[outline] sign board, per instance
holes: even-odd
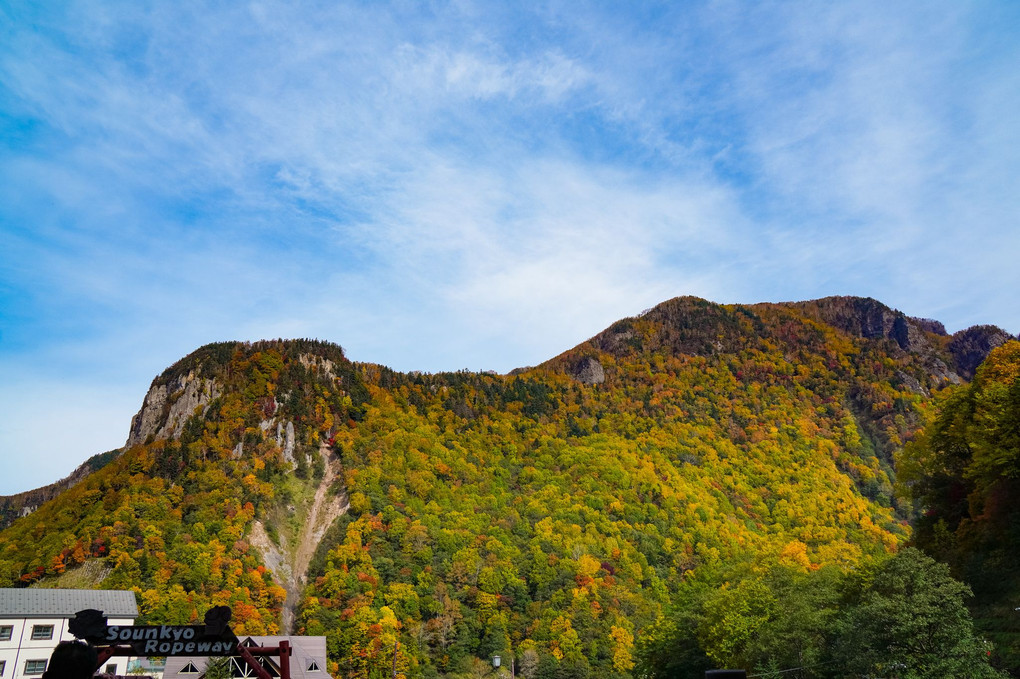
[[[220,606],[207,611],[204,625],[108,625],[107,618],[99,611],[90,609],[78,612],[68,625],[72,634],[94,646],[130,646],[136,656],[232,656],[237,654],[238,639],[228,625],[231,615],[230,607]]]
[[[112,625],[107,627],[102,643],[109,645],[130,645],[138,656],[231,656],[236,654],[238,639],[229,629],[218,635],[208,634],[204,625],[185,626],[167,625],[135,626],[122,626]]]

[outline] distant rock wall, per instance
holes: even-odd
[[[973,326],[952,335],[947,347],[936,338],[948,337],[943,323],[930,319],[909,317],[871,298],[843,297],[831,297],[795,305],[805,308],[815,309],[822,320],[850,334],[871,339],[893,339],[903,351],[922,356],[930,375],[939,383],[960,383],[973,378],[977,368],[992,350],[1013,338],[1009,333],[993,325]]]
[[[132,419],[130,429],[125,448],[144,443],[149,440],[170,439],[180,437],[189,418],[197,414],[203,416],[212,401],[222,395],[223,389],[215,380],[201,377],[201,364],[186,373],[168,376],[164,374],[154,381],[144,399],[142,407]],[[269,417],[259,423],[263,435],[274,436],[285,460],[294,464],[297,439],[297,433],[293,422],[273,417]],[[299,360],[310,372],[334,379],[337,371],[336,364],[329,359],[304,353]],[[266,406],[266,415],[277,413],[280,404],[273,398]],[[239,442],[232,453],[236,459],[244,455],[243,443]]]
[[[943,323],[933,319],[913,317],[909,317],[909,321],[917,326],[926,332],[941,336],[947,336],[948,334]]]
[[[603,366],[597,359],[590,357],[584,357],[574,366],[573,377],[584,384],[601,384],[605,382],[605,374]]]
[[[845,296],[834,296],[805,302],[778,303],[780,307],[794,308],[819,321],[853,337],[871,340],[892,342],[891,352],[914,355],[920,368],[910,375],[901,371],[900,380],[904,387],[920,394],[973,378],[976,369],[991,350],[1011,339],[1011,335],[995,326],[975,326],[949,336],[941,322],[932,319],[911,317],[872,298]],[[544,365],[557,365],[583,384],[599,384],[611,378],[597,358],[601,352],[619,358],[636,351],[666,349],[678,354],[705,355],[748,348],[758,338],[737,322],[736,311],[743,312],[753,325],[756,309],[774,306],[769,304],[729,307],[693,297],[677,297],[640,314],[640,320],[655,324],[654,337],[638,330],[638,319],[621,319],[585,344],[596,351],[595,356],[580,357],[569,351]],[[770,332],[760,325],[755,328],[760,334]],[[524,368],[510,374],[527,372]]]
[[[213,380],[198,377],[194,369],[186,374],[175,377],[164,384],[154,382],[145,398],[141,409],[132,419],[130,430],[125,447],[129,447],[143,443],[150,439],[164,439],[176,437],[180,435],[188,419],[197,412],[204,412],[211,401],[219,396],[221,391]]]
[[[925,335],[925,330],[937,332],[941,327],[941,334],[945,334],[944,327],[935,321],[911,318],[899,311],[891,308],[873,298],[843,297],[836,296],[793,305],[810,308],[814,306],[817,310],[821,320],[852,335],[868,339],[888,338],[894,340],[901,349],[913,353],[924,353],[932,351],[932,347]]]
[[[954,334],[949,345],[949,350],[955,361],[959,373],[968,379],[973,378],[976,370],[992,350],[1013,339],[1011,335],[1000,328],[992,325],[976,325]]]
[[[292,422],[287,421],[285,426],[281,423],[277,425],[276,440],[277,445],[281,447],[283,459],[293,464],[295,461],[294,453],[295,447],[295,430]]]

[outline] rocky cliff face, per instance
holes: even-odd
[[[884,338],[893,339],[902,350],[928,357],[932,373],[941,379],[959,384],[961,378],[972,379],[976,369],[992,350],[1015,338],[995,325],[977,325],[953,334],[947,347],[940,338],[948,337],[945,327],[941,322],[930,319],[908,317],[874,299],[850,297],[832,297],[798,304],[802,307],[814,307],[822,320],[853,335],[868,339]]]
[[[140,410],[132,419],[130,431],[124,447],[129,447],[143,443],[150,439],[174,438],[180,435],[188,419],[195,414],[203,414],[211,401],[222,392],[214,380],[199,378],[196,370],[191,370],[185,374],[175,376],[164,382],[158,379],[153,382]]]
[[[912,318],[874,299],[870,298],[835,296],[802,304],[807,308],[814,307],[821,320],[851,335],[867,339],[887,338],[896,342],[900,349],[912,353],[922,353],[931,352],[933,348],[925,333],[945,334],[944,326],[936,321]]]
[[[903,360],[909,359],[915,366],[914,374],[902,373],[899,381],[910,390],[921,394],[972,378],[976,368],[993,349],[1013,338],[996,326],[976,326],[949,337],[943,324],[936,320],[911,317],[874,299],[848,296],[835,296],[811,301],[774,304],[722,306],[694,297],[680,297],[664,302],[634,318],[622,319],[586,343],[590,349],[620,358],[636,353],[665,350],[675,354],[703,356],[752,348],[764,338],[785,341],[782,327],[764,325],[758,316],[766,308],[787,308],[832,327],[852,337],[888,343],[889,351]],[[601,383],[609,378],[596,358],[565,354],[549,363],[553,366],[565,361],[563,366],[577,381],[589,384]]]
[[[596,359],[591,357],[584,357],[574,366],[573,375],[575,379],[584,384],[601,384],[605,382],[605,374],[604,369],[600,362]]]
[[[976,369],[993,349],[1014,338],[1009,333],[993,325],[979,325],[958,332],[949,337],[943,323],[930,319],[908,317],[898,310],[892,309],[874,299],[850,297],[831,297],[813,301],[795,304],[816,314],[821,320],[852,335],[872,339],[891,339],[905,352],[920,356],[929,374],[939,384],[957,384],[973,378]],[[911,382],[907,381],[909,388],[916,391]]]
[[[973,378],[976,370],[992,350],[1006,343],[1014,338],[1002,329],[992,325],[977,325],[961,331],[954,334],[949,346],[949,350],[954,358],[958,372],[968,379]]]
[[[947,336],[947,332],[943,323],[934,319],[911,317],[908,320],[914,324],[922,330],[929,333],[940,336]]]

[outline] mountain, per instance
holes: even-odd
[[[7,527],[17,518],[31,514],[43,504],[53,499],[107,464],[122,452],[120,448],[107,452],[96,454],[77,467],[73,472],[66,477],[55,482],[42,487],[9,496],[0,496],[0,529]]]
[[[211,605],[232,605],[238,633],[271,633],[283,628],[327,636],[333,671],[356,677],[397,668],[412,677],[480,671],[477,659],[513,651],[525,676],[628,676],[634,667],[639,635],[670,609],[681,587],[740,564],[764,561],[810,572],[833,567],[844,573],[890,553],[909,538],[912,505],[893,494],[895,456],[925,422],[933,395],[965,383],[988,351],[1012,338],[1002,330],[982,325],[949,337],[939,322],[909,317],[874,300],[839,296],[804,303],[721,305],[685,296],[625,320],[541,365],[502,375],[483,373],[403,374],[378,365],[350,362],[336,344],[307,340],[219,343],[200,348],[153,380],[121,454],[0,532],[0,585],[130,587],[139,595],[143,621],[179,623],[195,620]]]

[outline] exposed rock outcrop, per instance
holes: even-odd
[[[299,356],[299,362],[312,372],[318,374],[322,374],[330,378],[336,378],[338,374],[336,364],[331,360],[327,358],[308,353],[304,353]]]
[[[605,383],[605,373],[602,364],[596,359],[592,357],[583,357],[575,366],[573,372],[573,377],[581,383],[591,385]]]
[[[949,365],[939,357],[933,355],[926,358],[925,365],[930,375],[934,380],[936,385],[943,385],[943,383],[959,384],[963,382],[959,374],[949,367]]]
[[[791,308],[854,337],[893,343],[892,351],[917,356],[927,375],[917,373],[901,382],[906,388],[922,394],[949,384],[958,384],[973,376],[973,369],[992,349],[1011,337],[997,328],[987,326],[985,332],[975,331],[953,340],[952,351],[948,351],[943,337],[948,337],[944,325],[936,320],[911,317],[872,298],[845,296],[834,296],[811,301],[780,303],[775,306]],[[667,350],[675,354],[706,356],[752,348],[764,337],[776,337],[776,328],[766,327],[758,316],[758,305],[719,305],[694,297],[680,297],[664,302],[634,318],[622,319],[587,342],[588,348],[619,358],[638,352]],[[601,365],[590,364],[588,358],[568,352],[547,363],[562,369],[582,383],[597,383],[606,377]],[[778,338],[786,342],[780,331]],[[762,307],[773,306],[763,302]]]
[[[897,376],[900,380],[903,387],[917,394],[926,396],[930,396],[930,392],[925,388],[923,387],[918,379],[902,371],[897,371]]]
[[[908,320],[922,330],[926,332],[941,336],[947,336],[948,334],[943,323],[933,319],[913,317],[909,317]]]
[[[886,338],[894,340],[901,349],[913,353],[924,353],[932,351],[932,347],[925,335],[925,331],[945,334],[945,330],[940,322],[908,317],[901,312],[871,298],[834,296],[796,305],[816,309],[821,320],[849,334],[867,339],[875,339]]]
[[[977,368],[992,350],[1014,339],[1010,334],[994,325],[976,325],[954,334],[949,346],[949,350],[955,360],[957,372],[969,379],[973,377]]]
[[[276,442],[280,446],[284,460],[294,464],[295,462],[294,452],[295,448],[295,431],[293,423],[288,421],[285,426],[282,422],[277,425]]]
[[[905,387],[918,393],[927,393],[928,388],[939,388],[948,384],[960,384],[963,380],[960,376],[972,377],[972,371],[968,374],[960,370],[960,362],[947,352],[944,345],[931,336],[947,337],[945,327],[941,322],[930,319],[910,317],[871,298],[847,297],[836,296],[795,304],[827,323],[852,335],[868,339],[892,339],[902,351],[920,356],[930,379],[927,386],[913,378],[902,381]],[[979,363],[990,352],[990,347],[980,353]]]
[[[220,395],[220,389],[213,380],[200,378],[194,369],[187,373],[172,377],[167,382],[154,381],[143,402],[142,408],[132,419],[130,430],[125,447],[129,447],[143,443],[150,439],[163,439],[179,437],[188,419],[197,413],[203,413],[211,401]]]

